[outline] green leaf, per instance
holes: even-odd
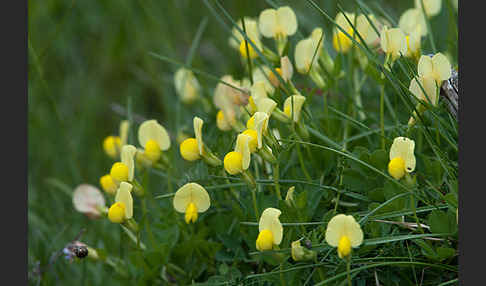
[[[434,210],[428,217],[427,222],[430,227],[430,231],[434,233],[454,233],[457,229],[457,225],[455,215],[450,212],[445,212],[438,210]]]
[[[437,247],[436,250],[438,256],[441,261],[446,259],[454,257],[456,254],[456,250],[452,248],[448,247]]]

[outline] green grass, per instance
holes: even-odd
[[[416,64],[401,58],[390,72],[386,72],[383,150],[380,123],[380,86],[378,77],[383,65],[383,57],[361,45],[363,55],[368,56],[369,68],[364,73],[350,57],[336,54],[332,46],[333,19],[338,11],[370,11],[396,24],[402,12],[413,6],[413,1],[115,1],[28,1],[28,32],[28,264],[30,285],[142,285],[207,283],[213,285],[242,281],[254,285],[280,284],[283,280],[289,285],[346,285],[346,264],[323,240],[327,222],[336,213],[353,214],[362,225],[365,235],[364,245],[353,251],[351,274],[355,285],[370,285],[378,277],[382,285],[419,285],[425,268],[422,285],[451,285],[457,281],[457,226],[454,221],[457,204],[457,123],[449,118],[444,101],[422,115],[424,122],[407,132],[407,121],[416,103],[407,89]],[[232,23],[244,16],[257,17],[264,8],[290,5],[298,17],[299,31],[290,38],[289,57],[294,65],[294,46],[317,26],[324,29],[323,46],[348,74],[331,87],[327,101],[315,93],[316,86],[309,78],[294,71],[293,83],[307,98],[302,118],[311,137],[306,141],[291,127],[272,118],[269,125],[280,130],[282,146],[277,154],[279,173],[278,185],[254,157],[250,168],[257,181],[256,203],[260,214],[267,206],[282,209],[284,237],[279,250],[266,253],[255,252],[255,240],[258,234],[250,189],[240,177],[227,175],[222,168],[210,168],[202,162],[190,163],[181,159],[176,138],[181,130],[192,137],[192,118],[199,115],[204,121],[204,141],[221,158],[232,149],[237,132],[224,133],[215,128],[216,109],[201,105],[185,106],[177,98],[172,75],[182,64],[192,68],[203,88],[203,97],[212,103],[213,90],[222,75],[231,74],[238,79],[248,75],[248,64],[228,44]],[[155,118],[168,129],[173,144],[168,152],[173,171],[137,169],[136,177],[147,190],[147,201],[134,198],[134,216],[142,229],[141,238],[146,250],[140,251],[121,227],[104,219],[92,220],[74,210],[71,193],[82,182],[98,186],[99,178],[108,172],[113,162],[102,150],[102,141],[107,135],[117,135],[119,122],[126,118],[133,122],[128,143],[139,146],[136,133],[141,121]],[[422,54],[431,54],[433,49],[451,54],[453,66],[457,66],[457,17],[448,0],[443,0],[441,13],[430,21],[434,38],[422,38]],[[389,147],[396,136],[407,136],[415,141],[417,187],[412,188],[390,177],[386,169]],[[182,214],[174,212],[171,194],[186,182],[197,182],[207,189],[211,197],[211,208],[200,215],[195,225],[185,225]],[[48,267],[52,256],[78,235],[85,228],[80,240],[95,248],[114,261],[121,261],[124,278],[110,264],[83,259],[70,263],[61,256]],[[318,261],[296,262],[290,258],[290,243],[303,236],[310,238]],[[380,223],[377,219],[399,221],[402,217],[408,222],[432,226],[425,234],[395,225]],[[284,198],[289,187],[294,185],[297,208],[291,208],[274,196],[277,184]],[[353,95],[361,80],[363,84],[360,90],[366,119],[360,120]],[[282,92],[274,97],[280,109],[286,95]],[[263,38],[264,45],[275,50],[273,41]],[[44,271],[41,280],[36,273],[37,265]],[[113,199],[106,196],[108,206]]]

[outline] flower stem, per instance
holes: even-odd
[[[385,141],[384,122],[384,93],[385,87],[384,83],[381,87],[380,92],[380,120],[381,138],[381,148],[384,149],[385,149]]]
[[[279,166],[278,161],[277,163],[273,165],[273,177],[275,185],[275,189],[278,200],[282,200],[280,189],[279,180]]]

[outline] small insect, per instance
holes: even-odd
[[[72,242],[66,245],[66,246],[63,250],[64,255],[65,253],[65,259],[72,261],[74,257],[77,257],[81,259],[87,256],[88,254],[88,250],[85,244],[79,241],[76,240]]]
[[[309,239],[305,239],[303,242],[304,247],[308,248],[306,249],[310,249],[312,248],[312,244],[310,240]]]

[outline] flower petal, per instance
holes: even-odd
[[[72,201],[75,209],[79,212],[84,213],[98,215],[100,214],[97,207],[105,207],[105,200],[100,190],[92,185],[86,184],[82,184],[77,186],[73,193]]]
[[[141,146],[145,147],[146,142],[149,140],[154,140],[158,143],[161,150],[164,151],[170,148],[171,143],[170,138],[166,129],[155,120],[147,120],[141,124],[138,130],[138,139]]]
[[[183,213],[186,211],[187,206],[191,203],[195,204],[198,212],[203,212],[207,210],[210,206],[210,199],[209,195],[205,189],[200,185],[196,183],[188,183],[183,186],[177,190],[173,200],[173,205],[176,211]]]
[[[271,231],[274,239],[274,244],[276,244],[277,245],[281,243],[283,235],[283,227],[279,220],[279,217],[281,213],[282,212],[278,209],[274,208],[268,208],[263,211],[263,212],[260,218],[259,223],[259,231],[266,229]]]
[[[133,214],[133,199],[131,195],[132,185],[129,183],[125,182],[121,182],[116,194],[115,198],[115,202],[122,202],[125,206],[125,217],[128,219],[132,218]]]
[[[434,70],[436,77],[436,81],[440,81],[447,80],[451,77],[451,65],[449,61],[446,56],[441,53],[436,53],[432,58],[432,59]]]
[[[293,95],[289,97],[284,101],[284,111],[286,109],[285,108],[289,108],[291,116],[293,113],[293,119],[296,123],[299,120],[302,107],[306,99],[307,98],[301,95]]]
[[[427,35],[427,28],[425,19],[424,15],[420,9],[412,8],[405,11],[401,16],[399,20],[399,26],[406,34],[410,34],[414,31],[418,29],[420,36],[424,36]]]
[[[247,135],[243,134],[239,134],[237,137],[235,149],[236,152],[240,152],[242,155],[242,166],[243,170],[244,170],[248,169],[250,162],[251,158],[251,154],[249,144],[249,140],[251,140],[251,138]]]
[[[199,154],[202,155],[203,151],[203,144],[202,128],[204,121],[200,118],[196,116],[195,118],[194,116],[193,123],[194,131],[198,146]]]
[[[269,98],[259,98],[255,103],[257,107],[257,111],[259,112],[263,112],[270,116],[277,105],[277,103],[273,100]]]
[[[278,24],[277,21],[277,11],[274,9],[265,9],[260,13],[258,22],[259,24],[259,28],[260,32],[263,36],[268,38],[273,37],[274,37],[275,33],[275,30]]]
[[[130,125],[128,120],[125,120],[121,121],[119,130],[121,146],[127,144],[128,134]]]
[[[258,148],[262,148],[263,144],[263,132],[265,132],[267,128],[269,116],[264,112],[256,112],[254,115],[255,128],[257,132],[257,136]]]
[[[134,175],[134,168],[135,166],[134,159],[137,152],[137,148],[135,146],[131,145],[125,145],[122,147],[121,156],[121,162],[127,166],[129,171],[128,176],[128,180],[132,182]]]
[[[286,81],[287,81],[291,80],[293,73],[293,68],[292,64],[289,59],[288,56],[285,56],[280,59],[282,74],[282,78]]]
[[[288,36],[292,35],[296,32],[298,27],[297,20],[296,16],[294,12],[290,7],[286,6],[277,9],[276,13],[277,15],[277,21],[280,28],[284,33],[284,34]]]

